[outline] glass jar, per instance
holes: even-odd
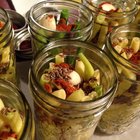
[[[107,40],[106,47],[108,51],[108,55],[109,53],[116,64],[117,68],[118,68],[119,80],[118,88],[113,102],[109,109],[104,113],[98,126],[101,131],[106,133],[109,134],[118,134],[122,133],[126,131],[135,124],[136,120],[139,119],[140,115],[140,62],[140,56],[139,58],[140,51],[140,47],[137,53],[134,50],[132,46],[135,41],[134,40],[139,37],[139,42],[137,39],[137,43],[140,43],[140,25],[130,24],[128,25],[124,25],[119,27],[115,29],[108,35]],[[118,45],[117,46],[119,39],[120,41],[121,39],[122,43]],[[121,44],[122,44],[123,48],[122,50],[116,48],[120,48]],[[132,38],[133,40],[134,41],[132,44]],[[123,38],[124,40],[124,44],[123,42]]]
[[[0,130],[0,138],[7,140],[6,136],[10,135],[8,136],[10,137],[13,133],[13,138],[15,135],[15,139],[22,140],[34,140],[35,130],[34,122],[31,110],[29,105],[24,95],[14,84],[9,81],[2,79],[0,79],[0,114],[1,118],[0,119],[1,123]],[[4,137],[3,133],[8,134]],[[3,123],[3,120],[7,121]],[[5,128],[6,126],[7,128],[7,129]],[[6,112],[7,110],[7,114]]]
[[[39,140],[47,138],[49,140],[59,140],[63,139],[72,140],[87,140],[91,138],[93,134],[99,120],[102,114],[110,105],[113,99],[117,84],[116,70],[112,62],[105,53],[92,45],[84,42],[68,40],[58,40],[53,42],[52,42],[45,48],[41,52],[36,55],[30,69],[29,76],[29,84],[30,90],[33,96],[34,102],[35,113],[36,123],[36,129],[37,139]],[[93,66],[99,69],[101,73],[101,82],[104,91],[103,96],[95,100],[87,101],[82,102],[82,101],[77,102],[65,100],[58,98],[43,90],[43,88],[40,83],[39,80],[43,71],[48,67],[49,63],[54,61],[55,57],[58,53],[64,53],[65,57],[66,63],[71,59],[78,57],[77,51],[82,50],[84,54],[89,60]]]
[[[53,0],[48,0],[50,1],[45,1],[35,4],[30,10],[29,15],[28,13],[29,26],[29,30],[31,34],[32,45],[34,54],[39,50],[40,50],[45,47],[45,45],[49,43],[51,41],[64,38],[75,40],[82,40],[87,41],[85,40],[90,40],[90,36],[92,31],[93,19],[93,17],[91,11],[81,4],[73,1]],[[55,18],[55,23],[51,23],[50,26],[48,24],[52,21],[45,21],[44,17],[47,18],[51,16]],[[66,23],[62,24],[61,23],[61,18],[62,16]],[[75,26],[73,29],[73,26],[70,30],[67,28],[73,24]],[[44,21],[48,23],[46,26],[48,27],[44,27],[45,25]],[[61,13],[64,12],[64,14]],[[61,26],[66,26],[64,27]]]
[[[137,8],[136,1],[134,0],[126,0],[128,1],[122,0],[124,1],[120,0],[82,0],[82,3],[88,7],[93,13],[94,17],[93,31],[92,36],[92,42],[97,44],[102,48],[105,42],[107,34],[113,29],[111,28],[118,27],[116,26],[127,24],[133,21],[136,13],[137,12]]]
[[[136,15],[136,17],[134,21],[135,24],[140,24],[140,0],[136,0],[137,2],[138,7],[138,11]]]
[[[16,72],[15,61],[14,44],[13,37],[14,33],[13,35],[13,30],[11,22],[9,17],[7,13],[4,9],[0,8],[0,78],[8,80],[14,83],[16,83]]]

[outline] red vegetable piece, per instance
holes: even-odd
[[[131,62],[135,64],[140,64],[140,51],[137,52],[137,53],[133,55],[130,59]]]
[[[0,27],[1,29],[4,25],[4,22],[0,21]]]
[[[50,84],[46,83],[44,85],[45,90],[49,93],[52,93],[52,88]]]
[[[72,25],[68,24],[70,25],[62,24],[58,24],[56,28],[58,31],[63,31],[70,32],[72,28]]]
[[[67,24],[67,23],[66,19],[62,18],[60,19],[58,24]]]
[[[62,24],[58,24],[56,27],[56,30],[59,31],[64,32],[65,30],[65,28],[63,28]]]
[[[70,68],[70,65],[66,63],[60,63],[59,66],[63,68]]]
[[[60,86],[66,91],[67,95],[68,96],[76,90],[78,89],[75,87],[70,83],[69,82],[62,79],[57,79],[53,81],[58,85],[62,85]]]

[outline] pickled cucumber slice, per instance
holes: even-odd
[[[85,96],[85,94],[83,90],[81,89],[75,91],[69,96],[68,96],[67,100],[70,101],[82,101],[82,100]]]
[[[102,47],[103,43],[104,44],[108,31],[108,26],[106,26],[102,25],[100,29],[98,40],[98,43],[99,47]]]
[[[136,80],[136,74],[132,72],[132,71],[128,69],[123,67],[122,71],[122,75],[123,73],[127,78],[132,80]]]
[[[50,81],[49,75],[46,73],[42,74],[42,75],[40,79],[40,84],[43,85],[46,83],[49,83]]]
[[[85,68],[85,66],[83,62],[79,60],[76,60],[75,67],[75,71],[83,78],[84,78]]]
[[[85,69],[84,78],[85,80],[89,80],[92,76],[93,78],[94,73],[94,69],[89,61],[84,55],[83,53],[79,53],[78,55],[81,61],[84,63],[85,67],[86,71]]]
[[[9,46],[5,48],[4,47],[2,54],[1,63],[9,63],[10,61],[10,47]]]
[[[0,99],[0,110],[4,108],[4,104],[1,98]]]
[[[4,122],[0,117],[0,132],[1,130],[4,126],[5,123]]]
[[[57,90],[51,93],[53,95],[61,99],[64,99],[65,101],[66,97],[66,93],[64,89],[61,89]]]
[[[101,26],[100,24],[94,23],[93,27],[94,25],[92,34],[91,38],[94,39],[97,34],[100,30]]]
[[[132,42],[131,40],[130,48],[132,48],[135,54],[136,53],[139,51],[140,47],[140,38],[138,37],[133,37]]]
[[[100,70],[98,69],[97,68],[94,72],[94,77],[96,78],[98,86],[99,84],[100,86]]]
[[[20,115],[18,111],[16,109],[10,108],[4,107],[6,108],[3,108],[0,112],[0,118],[2,118],[6,124],[9,124],[13,132],[18,133],[20,132],[23,124],[22,125],[22,120]]]
[[[131,86],[132,85],[131,82],[126,79],[124,79],[120,81],[118,87],[117,91],[116,92],[116,96],[120,96],[128,90]]]
[[[65,62],[64,61],[64,55],[61,53],[55,56],[55,63],[58,64]]]

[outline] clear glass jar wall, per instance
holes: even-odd
[[[7,13],[4,9],[0,8],[0,78],[8,80],[14,83],[16,83],[16,72],[15,61],[14,44],[13,35],[14,37],[12,25],[9,17]]]
[[[91,11],[81,4],[73,1],[68,1],[58,0],[60,1],[54,0],[50,0],[48,1],[44,1],[36,4],[32,7],[30,11],[28,21],[29,19],[29,24],[32,41],[32,43],[34,54],[39,50],[45,47],[45,45],[49,43],[51,41],[64,38],[75,40],[90,40],[90,37],[92,29],[93,21],[93,17]],[[61,24],[61,17],[63,17],[63,21],[65,19],[66,24],[64,23]],[[74,25],[72,28],[68,28],[73,24]],[[45,21],[44,17],[48,20],[50,21]],[[51,22],[50,19],[50,15],[51,17]]]
[[[137,5],[135,0],[129,0],[125,1],[119,0],[105,0],[107,1],[101,0],[82,0],[82,3],[88,7],[93,13],[95,21],[93,25],[93,31],[92,38],[92,42],[97,44],[102,48],[105,42],[107,34],[112,30],[112,28],[116,27],[120,25],[131,23],[134,19],[137,12]]]
[[[31,109],[26,99],[23,94],[14,84],[3,79],[0,79],[0,123],[1,121],[0,130],[0,138],[7,140],[7,139],[20,140],[34,140],[35,132],[34,120],[32,114]]]
[[[140,24],[140,0],[136,0],[137,2],[138,7],[138,11],[136,15],[136,17],[134,21],[135,24]]]
[[[36,132],[38,140],[46,139],[49,140],[55,139],[56,140],[66,139],[69,140],[87,140],[91,138],[93,134],[99,120],[102,114],[110,105],[113,99],[117,84],[116,70],[111,60],[107,57],[105,53],[90,44],[87,44],[83,42],[66,40],[59,40],[51,43],[44,49],[35,57],[30,70],[29,78],[29,82],[30,90],[33,96],[34,102],[36,122]],[[104,92],[103,96],[98,99],[89,101],[81,102],[82,101],[76,102],[69,101],[67,100],[63,100],[54,96],[51,94],[46,92],[41,85],[40,80],[41,75],[44,70],[49,67],[49,63],[54,61],[56,54],[60,53],[64,53],[66,57],[66,64],[69,57],[73,58],[77,57],[77,50],[82,49],[84,54],[87,57],[94,67],[99,69],[101,72],[101,83],[103,86]]]
[[[107,40],[106,47],[108,51],[108,54],[111,54],[111,56],[114,61],[115,62],[118,69],[119,77],[119,82],[118,89],[117,91],[113,102],[109,109],[104,113],[98,126],[101,131],[106,133],[109,134],[118,134],[122,133],[126,131],[135,124],[136,120],[140,118],[140,62],[140,54],[140,25],[132,24],[127,25],[121,26],[113,30],[108,36]],[[122,48],[118,46],[123,46],[123,50]],[[123,42],[120,44],[118,43]],[[138,47],[137,49],[135,48]]]

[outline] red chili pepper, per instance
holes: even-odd
[[[49,93],[52,93],[52,88],[50,84],[46,83],[44,85],[45,90]]]
[[[66,19],[62,18],[60,19],[58,24],[67,24],[67,23]]]
[[[78,89],[75,87],[70,83],[69,82],[62,79],[57,79],[53,81],[58,85],[62,85],[60,86],[66,91],[67,95],[68,96],[76,90]]]
[[[0,27],[1,29],[4,25],[4,22],[0,21]]]
[[[59,66],[63,68],[70,68],[70,65],[66,63],[60,63]]]
[[[68,24],[70,25],[62,24],[58,24],[56,27],[57,30],[59,31],[63,31],[70,32],[72,30],[72,26],[74,25]]]

